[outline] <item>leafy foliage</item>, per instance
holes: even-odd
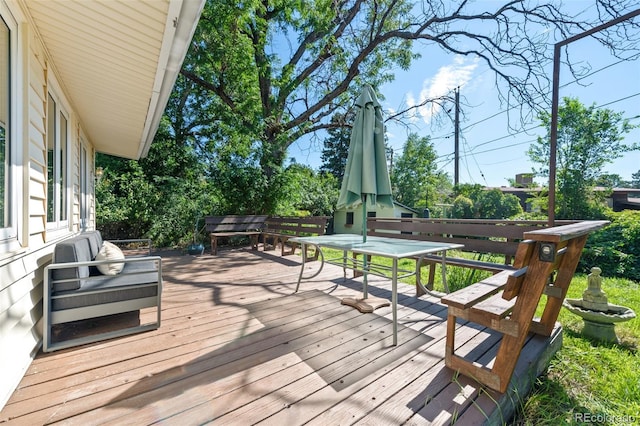
[[[329,137],[324,140],[324,146],[321,157],[322,161],[322,165],[319,171],[330,173],[337,178],[338,183],[342,181],[344,172],[346,165],[350,141],[351,129],[344,127],[338,127],[336,128],[328,129]],[[337,123],[342,121],[342,115],[337,115],[332,118],[332,122]]]
[[[402,204],[415,208],[432,206],[446,197],[446,191],[451,187],[446,174],[437,172],[436,151],[429,137],[420,137],[414,133],[410,133],[404,145],[402,154],[393,164],[391,175],[391,181],[396,199]]]
[[[286,181],[287,183],[285,189],[288,197],[283,197],[275,212],[279,215],[288,216],[299,216],[311,215],[318,216],[332,216],[335,205],[337,201],[339,192],[337,179],[331,173],[317,173],[309,167],[301,165],[294,164],[285,169]]]
[[[213,214],[220,209],[220,195],[210,180],[206,178],[206,165],[201,162],[194,145],[183,139],[176,139],[171,130],[170,121],[165,117],[162,121],[155,141],[152,145],[147,158],[137,161],[97,154],[95,165],[104,169],[103,175],[96,187],[96,208],[97,224],[107,238],[137,238],[143,236],[152,238],[157,246],[168,246],[185,244],[191,241],[195,222],[204,215]]]
[[[518,197],[512,194],[505,194],[497,188],[486,190],[480,185],[463,184],[456,187],[457,197],[454,199],[452,211],[453,217],[460,218],[504,219],[510,218],[523,213]]]
[[[602,199],[598,199],[596,193],[592,190],[601,175],[604,165],[620,157],[625,153],[640,148],[637,144],[623,144],[624,135],[632,130],[633,126],[618,113],[608,109],[599,109],[594,106],[586,107],[575,98],[564,98],[563,103],[558,109],[557,144],[557,191],[556,216],[561,219],[580,219],[601,218],[605,215]],[[542,112],[540,118],[547,131],[545,138],[539,137],[536,144],[530,146],[528,153],[531,160],[540,165],[537,171],[544,176],[549,176],[549,171],[551,115],[547,112]]]
[[[550,37],[556,35],[562,38],[624,13],[633,4],[630,0],[598,2],[600,12],[595,22],[581,22],[552,3],[514,2],[476,5],[472,2],[461,3],[436,1],[385,0],[374,2],[359,0],[340,2],[330,0],[256,1],[207,0],[181,74],[180,85],[182,96],[175,98],[181,119],[175,121],[177,134],[192,134],[214,158],[220,150],[244,156],[248,148],[254,154],[263,176],[259,181],[267,183],[266,191],[270,191],[285,160],[287,148],[302,137],[323,130],[345,126],[334,117],[348,117],[361,86],[366,83],[375,88],[393,80],[395,69],[408,69],[414,59],[420,56],[412,47],[420,41],[422,51],[441,50],[454,55],[466,55],[480,59],[494,72],[498,97],[507,107],[518,106],[524,111],[540,108],[546,96],[549,79],[546,66],[551,60]],[[618,34],[605,32],[598,37],[615,50],[632,49],[634,37],[622,46],[610,42]],[[440,102],[438,97],[393,115],[394,120],[407,120],[413,109]],[[277,203],[261,206],[266,212]]]
[[[257,1],[208,0],[148,159],[137,162],[99,156],[96,163],[106,170],[97,190],[99,227],[119,235],[152,236],[158,244],[180,244],[192,235],[195,220],[205,214],[244,213],[283,214],[293,212],[324,213],[332,202],[334,178],[292,166],[283,167],[289,145],[319,131],[346,128],[356,96],[364,82],[376,87],[393,80],[395,69],[407,69],[418,54],[412,49],[418,41],[424,53],[436,48],[452,54],[470,55],[484,61],[495,74],[499,97],[507,107],[520,104],[525,109],[540,107],[547,92],[550,52],[546,38],[554,34],[564,37],[624,13],[634,1],[597,1],[599,15],[595,22],[579,22],[550,3],[483,4],[398,0],[336,2],[331,0]],[[430,173],[428,180],[402,191],[407,203],[419,206],[423,199],[428,204],[439,200],[440,194],[427,188],[446,188],[447,176]],[[632,35],[623,47],[611,42],[618,34],[605,32],[597,37],[617,50],[634,45]],[[482,203],[482,209],[497,214],[495,203],[490,197]],[[408,119],[409,109],[388,118],[395,120]],[[336,142],[346,134],[336,130]],[[440,100],[430,99],[415,108]]]
[[[631,187],[636,188],[640,188],[640,170],[636,171],[638,172],[632,174],[632,176]]]
[[[603,276],[622,277],[640,281],[640,211],[625,210],[621,212],[610,212],[608,218],[611,224],[590,236],[580,261],[580,270],[584,272],[595,266],[601,267]]]
[[[139,161],[129,160],[99,154],[96,159],[96,165],[103,168],[104,173],[96,188],[98,228],[102,230],[106,238],[134,238],[145,236],[152,238],[157,246],[184,246],[192,242],[195,230],[200,231],[203,224],[202,218],[208,215],[264,213],[260,208],[273,203],[270,213],[284,215],[330,215],[337,199],[336,179],[330,174],[318,174],[306,166],[294,165],[276,172],[269,189],[259,164],[250,156],[242,156],[225,153],[217,158],[203,157],[198,154],[198,145],[187,139],[181,144],[170,136],[171,131],[170,122],[165,119],[147,158]],[[196,235],[197,242],[207,242],[203,235]],[[281,195],[273,196],[277,191]]]

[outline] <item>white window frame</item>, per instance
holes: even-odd
[[[62,186],[57,180],[54,186],[54,203],[53,220],[49,220],[49,200],[47,200],[47,230],[68,229],[70,221],[69,220],[71,213],[71,172],[70,168],[71,162],[71,137],[70,116],[66,109],[62,98],[57,95],[56,85],[49,82],[51,86],[47,94],[47,133],[46,137],[48,150],[49,135],[50,129],[48,128],[49,118],[49,96],[53,100],[56,106],[55,110],[54,159],[54,171],[63,166]],[[61,141],[62,128],[61,121],[61,116],[64,116],[66,124],[65,133],[66,137],[66,141]],[[66,154],[61,162],[59,155],[60,149],[63,145]],[[49,185],[47,176],[47,198],[49,195]],[[65,214],[62,218],[60,206],[62,207]],[[47,163],[47,174],[49,173]]]
[[[22,178],[20,171],[22,162],[22,150],[18,143],[22,138],[22,131],[18,117],[20,113],[18,102],[23,81],[21,64],[23,56],[20,51],[21,38],[17,22],[4,3],[0,1],[0,16],[9,30],[9,85],[8,120],[8,135],[7,142],[9,146],[9,163],[8,182],[6,188],[8,204],[8,223],[0,229],[0,253],[8,252],[19,248],[19,226],[23,202],[23,191],[21,190]]]

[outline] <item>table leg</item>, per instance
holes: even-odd
[[[345,282],[346,280],[346,274],[348,257],[348,253],[345,249],[343,252],[342,267],[343,265],[343,278]]]
[[[392,264],[392,306],[393,328],[393,345],[396,346],[397,344],[397,333],[398,329],[397,324],[397,283],[398,263],[398,259],[393,257]]]
[[[306,252],[307,252],[305,243],[301,243],[302,251],[302,259],[300,272],[297,283],[296,288],[294,292],[297,293],[302,279],[303,274],[306,261]]]
[[[297,283],[294,293],[298,292],[301,281],[303,278],[304,270],[307,259],[307,243],[301,243],[302,255],[302,262],[300,272]],[[318,270],[314,274],[308,277],[304,279],[311,279],[317,276],[322,271],[324,264],[324,255],[320,247],[316,245],[315,246],[320,258],[320,265]]]
[[[367,299],[368,297],[368,283],[367,262],[367,255],[363,253],[363,299]]]
[[[442,281],[445,293],[449,293],[450,292],[446,280],[446,250],[444,250],[442,256]],[[435,263],[434,266],[435,268]]]

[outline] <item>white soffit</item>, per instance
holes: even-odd
[[[194,32],[205,0],[150,0],[27,0],[25,4],[43,41],[53,69],[87,136],[98,152],[135,159],[146,155]]]

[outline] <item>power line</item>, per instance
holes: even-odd
[[[609,105],[626,100],[640,95],[640,92],[627,96],[623,98],[618,99],[601,105],[597,105],[596,108],[602,108]],[[638,117],[633,117],[636,118]]]
[[[481,143],[474,146],[474,149],[492,143],[511,137],[519,135],[536,129],[543,126],[540,123],[539,125],[533,126],[514,133],[503,136],[486,141]],[[622,101],[630,99],[637,96],[640,96],[640,92],[621,98],[617,99],[601,105],[596,105],[595,108],[599,109]],[[632,117],[628,120],[640,118],[640,115]]]
[[[544,125],[541,124],[534,126],[512,134],[510,134],[500,137],[487,141],[478,144],[474,146],[474,149],[485,145],[491,144],[491,143],[511,137],[516,136],[520,134],[525,133],[543,126]]]
[[[529,144],[537,141],[537,137],[536,139],[530,139],[526,141],[520,142],[510,145],[502,146],[481,151],[477,152],[472,152],[466,153],[461,155],[461,157],[473,156],[474,155],[497,151],[526,144]],[[436,161],[443,159],[449,159],[448,164],[454,160],[449,157],[454,155],[453,151],[449,153],[445,154],[436,157]]]
[[[485,166],[491,166],[508,163],[526,158],[526,156],[518,156],[520,157],[513,158],[506,160],[499,161],[491,163],[484,163]]]
[[[579,77],[560,86],[562,88],[563,88],[595,75],[607,69],[628,61],[635,60],[640,56],[640,54],[637,54],[630,56],[611,63],[589,73]],[[459,130],[464,131],[471,129],[474,126],[506,113],[516,108],[523,106],[525,104],[518,104],[506,109],[506,110],[496,112],[496,113],[472,123]],[[431,139],[446,139],[452,136],[451,134],[444,136],[438,136]],[[542,95],[537,95],[534,99],[539,99]],[[609,105],[617,101],[612,102],[601,106]],[[619,99],[618,102],[625,99],[627,98]]]
[[[469,147],[469,151],[460,157],[465,157],[505,149],[512,147],[531,143],[536,141],[537,139],[528,140],[523,142],[498,147],[482,151],[475,152],[473,151],[479,147],[493,143],[531,131],[543,126],[539,124],[514,133],[495,138],[476,145],[472,148]],[[563,88],[592,76],[621,63],[631,60],[636,60],[640,54],[636,54],[604,66],[585,75],[559,86]],[[501,111],[479,120],[466,126],[459,130],[465,131],[480,123],[487,121],[524,104],[519,104],[505,110]],[[640,92],[611,101],[601,105],[596,105],[595,108],[602,108],[640,95]],[[437,157],[436,160],[448,158],[448,161],[438,170],[440,171],[452,162],[455,158],[449,158],[456,153],[449,153]],[[450,139],[456,132],[445,134],[445,135],[430,137],[430,140]],[[630,120],[640,118],[640,115],[628,118]],[[482,170],[478,167],[479,171],[483,177]],[[541,97],[541,94],[535,98]],[[466,164],[468,173],[468,164]]]
[[[564,88],[570,85],[578,82],[601,72],[607,69],[625,62],[632,60],[637,60],[640,54],[636,54],[625,58],[624,58],[610,64],[606,65],[583,76],[578,77],[573,80],[566,83],[560,86],[560,88]],[[476,125],[489,120],[507,112],[513,109],[523,106],[525,104],[518,104],[489,116],[472,123],[461,129],[461,131],[465,131]],[[533,98],[536,99],[540,98],[543,95],[539,95]]]

